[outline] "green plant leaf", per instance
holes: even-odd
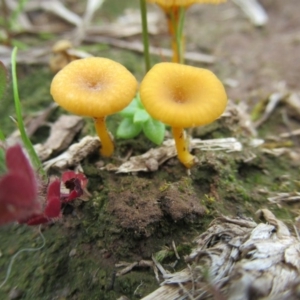
[[[118,138],[129,139],[136,137],[142,130],[142,125],[139,123],[134,123],[132,118],[124,118],[121,122],[117,130],[116,135]]]
[[[151,118],[149,118],[149,120],[144,123],[143,124],[143,131],[146,137],[154,143],[158,145],[160,145],[162,142],[164,138],[165,132],[165,125],[159,121]]]
[[[13,92],[15,107],[15,111],[17,119],[18,128],[24,145],[30,157],[31,161],[37,171],[38,169],[41,176],[42,174],[42,177],[46,178],[46,173],[38,156],[29,138],[25,129],[24,121],[23,121],[21,104],[19,96],[17,76],[16,67],[17,48],[15,46],[14,48],[11,55],[11,70],[12,74]]]
[[[135,97],[130,104],[125,108],[121,111],[119,113],[121,116],[126,118],[127,117],[132,117],[135,113],[136,111],[139,107],[139,105]]]
[[[142,109],[138,108],[135,113],[133,118],[133,122],[136,123],[144,123],[150,118],[151,118],[147,111],[144,109]]]
[[[7,86],[7,71],[3,63],[0,60],[0,101],[3,97]]]
[[[140,94],[138,93],[135,98],[135,102],[136,101],[139,108],[144,109],[145,109],[140,98]]]

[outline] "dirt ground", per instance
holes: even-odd
[[[236,80],[237,86],[226,88],[230,99],[254,103],[276,91],[280,82],[284,82],[288,90],[299,91],[300,69],[299,63],[300,59],[300,22],[297,11],[299,4],[297,0],[282,1],[278,0],[262,0],[260,2],[267,12],[269,20],[266,25],[260,28],[253,26],[239,8],[230,1],[217,7],[195,5],[190,9],[186,24],[187,40],[187,48],[193,50],[205,50],[217,56],[217,63],[212,67],[221,73],[223,79],[229,78]]]
[[[213,67],[217,69],[223,78],[230,78],[237,81],[237,86],[227,88],[230,99],[246,101],[250,103],[255,103],[278,89],[278,83],[284,82],[288,90],[299,91],[299,82],[300,76],[298,63],[300,54],[300,22],[296,11],[299,4],[296,0],[283,1],[277,0],[262,0],[260,2],[267,12],[269,19],[267,24],[261,28],[255,28],[237,6],[230,2],[223,4],[221,8],[196,6],[192,7],[187,18],[187,24],[188,48],[193,50],[203,49],[217,56],[217,66]]]
[[[117,154],[110,160],[103,160],[96,155],[83,161],[82,167],[89,180],[88,188],[92,195],[88,202],[77,201],[65,207],[63,219],[42,229],[47,242],[42,251],[22,254],[13,267],[11,277],[0,293],[0,299],[117,299],[123,295],[131,299],[139,299],[157,288],[158,284],[151,268],[137,268],[125,275],[118,276],[118,262],[130,263],[142,260],[150,261],[153,253],[170,272],[178,270],[186,265],[183,258],[191,250],[193,238],[205,230],[212,219],[221,214],[254,218],[256,209],[267,206],[280,218],[291,224],[300,211],[298,203],[289,206],[271,205],[265,198],[273,193],[299,190],[299,163],[284,155],[278,157],[264,154],[258,149],[246,149],[241,153],[208,152],[194,151],[200,162],[188,175],[184,167],[174,158],[163,164],[158,171],[152,173],[118,174],[99,169],[96,164],[117,163],[131,150],[134,155],[143,153],[155,146],[143,137],[128,141],[116,140]],[[205,64],[188,61],[186,63],[211,69],[224,81],[229,98],[236,104],[245,103],[249,112],[271,94],[280,90],[285,86],[287,93],[299,93],[300,71],[300,24],[298,0],[260,0],[270,19],[264,27],[255,27],[236,5],[230,1],[219,6],[205,5],[194,5],[188,11],[185,24],[186,50],[214,55],[217,60],[212,64]],[[49,94],[49,86],[53,75],[45,64],[36,66],[20,65],[20,93],[24,100],[24,111],[28,115],[37,109],[46,108],[52,100]],[[4,278],[10,258],[19,250],[29,245],[37,247],[42,243],[37,230],[18,225],[0,228],[1,241],[0,248],[0,279]],[[143,75],[143,60],[141,54],[105,45],[94,50],[93,45],[87,43],[81,46],[91,52],[118,60],[128,68],[140,79]],[[217,122],[203,131],[194,131],[196,138],[235,137],[247,142],[249,134],[245,128],[241,128],[238,118],[233,115]],[[281,115],[286,105],[281,104],[263,126],[258,129],[258,137],[262,138],[299,128],[299,114],[287,113],[289,128]],[[122,7],[118,6],[119,0],[106,1],[100,16],[112,21],[127,7],[136,7],[136,3],[129,0],[122,2]],[[164,32],[151,37],[151,45],[167,47],[169,40]],[[6,101],[5,111],[0,112],[3,120],[7,114],[13,114],[13,106]],[[173,241],[181,258],[176,267],[170,267],[175,260]],[[292,139],[292,150],[299,153],[299,136]],[[91,132],[92,122],[87,120],[81,136]],[[111,119],[108,125],[113,133],[118,120]],[[80,9],[76,1],[66,1],[71,6]],[[127,41],[141,40],[140,35],[135,35]],[[63,112],[61,109],[51,120]],[[40,133],[33,137],[38,140]],[[156,62],[162,57],[155,57]]]

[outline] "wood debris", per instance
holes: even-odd
[[[267,23],[268,19],[268,16],[266,12],[259,2],[255,0],[232,0],[235,4],[239,6],[249,19],[253,25],[258,26],[263,26]]]
[[[67,149],[72,142],[74,138],[80,131],[84,125],[83,118],[78,116],[70,115],[61,115],[57,121],[51,125],[50,135],[44,144],[38,144],[34,146],[37,153],[41,160],[44,161],[49,158],[52,154],[56,154]]]
[[[67,151],[58,156],[43,163],[45,170],[52,168],[59,169],[66,169],[75,166],[81,162],[85,158],[99,149],[100,145],[100,141],[98,137],[86,136],[77,143],[73,144],[69,147]]]
[[[257,128],[259,127],[268,120],[271,115],[274,111],[275,109],[284,98],[285,96],[286,98],[286,93],[279,92],[271,94],[268,100],[268,103],[263,114],[261,118],[254,123],[255,128]]]
[[[269,210],[263,209],[256,213],[267,222],[258,224],[253,221],[239,218],[219,217],[213,221],[207,231],[202,234],[195,240],[196,246],[185,259],[189,265],[184,270],[174,273],[161,272],[164,279],[160,288],[143,298],[143,300],[162,299],[166,300],[201,299],[225,299],[230,300],[251,299],[254,294],[256,299],[296,299],[296,288],[299,284],[300,266],[300,242],[296,237],[292,236],[287,226],[276,218]]]
[[[299,151],[294,151],[288,148],[284,147],[281,147],[277,148],[270,149],[266,148],[263,148],[262,151],[263,153],[277,157],[284,155],[288,155],[293,161],[297,162],[298,161],[299,163],[300,156]]]
[[[158,170],[159,166],[169,159],[176,156],[177,152],[175,146],[175,142],[172,138],[163,142],[163,146],[157,148],[153,148],[141,155],[131,157],[128,161],[124,163],[120,166],[117,166],[110,164],[100,169],[111,171],[116,171],[116,173],[121,173],[140,172],[138,171],[147,172],[153,172]],[[199,149],[202,151],[224,151],[228,153],[231,152],[239,152],[243,150],[243,146],[236,138],[230,137],[232,138],[224,138],[207,140],[195,139],[190,139],[190,150]],[[253,143],[255,146],[261,143]]]
[[[133,270],[135,268],[143,268],[148,267],[153,268],[153,263],[152,261],[144,260],[139,260],[141,261],[130,263],[122,262],[115,265],[115,266],[119,268],[120,267],[124,267],[120,271],[116,273],[117,278],[118,277],[126,274]]]
[[[300,193],[298,192],[280,192],[282,193],[277,193],[274,195],[270,197],[268,197],[268,200],[273,203],[284,203],[282,202],[291,203],[300,201]]]

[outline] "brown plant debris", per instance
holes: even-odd
[[[170,139],[163,142],[162,146],[157,148],[151,149],[142,155],[136,156],[131,157],[129,160],[118,167],[110,164],[100,169],[111,171],[116,171],[116,173],[121,173],[140,172],[138,171],[146,172],[150,172],[157,171],[159,166],[169,159],[177,155],[174,139]],[[226,152],[230,152],[241,151],[243,148],[242,144],[236,139],[232,137],[233,138],[224,138],[208,140],[194,139],[190,139],[190,149],[199,149],[203,151],[218,151],[222,150]]]
[[[239,218],[219,217],[213,221],[207,231],[200,235],[196,240],[196,246],[190,255],[185,258],[188,266],[185,270],[171,274],[165,271],[161,272],[164,280],[156,291],[143,298],[143,300],[160,299],[225,299],[229,300],[248,299],[282,299],[299,299],[299,295],[300,253],[300,241],[292,235],[286,225],[280,221],[267,209],[262,209],[256,213],[267,222],[258,224],[252,221]]]
[[[268,197],[268,200],[273,203],[277,203],[277,204],[286,202],[287,203],[299,202],[300,200],[300,193],[295,191],[291,192],[280,192],[275,194],[270,197]]]

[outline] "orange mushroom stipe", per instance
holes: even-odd
[[[76,60],[70,63],[55,75],[51,84],[50,92],[55,102],[68,111],[77,115],[94,117],[95,122],[96,131],[101,141],[102,146],[100,151],[102,155],[108,157],[112,155],[114,151],[114,145],[110,133],[106,130],[105,120],[106,116],[113,114],[123,109],[131,102],[135,95],[137,90],[137,82],[135,78],[125,67],[118,63],[109,59],[96,57],[87,58]]]
[[[155,3],[161,7],[165,14],[167,19],[169,33],[172,39],[171,43],[172,45],[173,54],[172,61],[174,62],[183,63],[184,59],[183,60],[184,47],[185,49],[184,42],[184,37],[182,36],[179,37],[180,41],[179,42],[177,34],[179,23],[180,13],[184,14],[187,8],[192,5],[197,3],[198,4],[202,3],[205,4],[218,4],[226,2],[228,0],[146,0],[151,3]]]
[[[189,169],[195,164],[195,157],[188,152],[188,144],[185,135],[184,128],[199,126],[211,123],[219,117],[225,110],[227,103],[227,96],[223,85],[219,79],[210,71],[205,69],[174,63],[158,63],[145,75],[140,87],[140,94],[141,100],[145,108],[152,117],[172,127],[173,135],[176,145],[179,160]]]

